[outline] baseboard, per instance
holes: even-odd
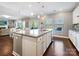
[[[54,35],[52,36],[54,37],[65,38],[69,39],[70,38],[66,36]]]
[[[15,56],[21,56],[19,54],[14,51],[13,52],[12,54]]]

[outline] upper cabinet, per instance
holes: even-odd
[[[79,23],[79,6],[78,6],[74,9],[73,14],[73,24],[75,24]]]

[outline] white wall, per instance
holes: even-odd
[[[57,18],[62,18],[63,16],[64,20],[64,30],[62,34],[60,34],[58,35],[64,36],[68,36],[68,32],[70,28],[71,30],[72,26],[72,12],[62,12],[58,13],[55,14],[51,15],[50,16],[55,20]]]

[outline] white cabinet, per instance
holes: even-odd
[[[76,41],[77,38],[77,35],[75,31],[73,31],[73,44],[76,46],[77,39]]]
[[[39,37],[37,40],[37,46],[36,49],[37,47],[36,53],[37,51],[37,56],[42,56],[43,54],[43,42],[42,37]]]
[[[53,32],[50,32],[46,33],[42,35],[39,37],[35,37],[23,36],[22,41],[22,55],[25,56],[42,56],[45,52],[51,42],[51,33]]]
[[[48,47],[51,41],[51,37],[52,33],[50,32],[48,33],[47,34],[47,47]]]
[[[42,56],[43,55],[42,51],[43,53],[42,49],[43,51],[42,47],[42,44],[38,46],[37,47],[36,53],[37,51],[37,56]]]
[[[72,37],[73,33],[70,29],[69,31],[69,38],[74,39]]]
[[[72,42],[78,51],[79,51],[79,33],[75,32],[76,31],[69,30],[69,37]]]
[[[49,35],[45,34],[43,35],[37,39],[37,54],[38,56],[42,56],[45,52],[47,48],[47,38],[48,40],[47,36]]]
[[[13,42],[13,51],[17,53],[18,55],[22,55],[22,36],[17,34],[13,34],[13,39],[14,37]]]
[[[43,50],[43,54],[44,54],[47,48],[47,34],[46,34],[42,36],[42,40],[44,41],[42,43],[43,47],[42,45]]]
[[[78,7],[74,9],[73,14],[73,24],[75,24],[79,23],[79,6],[76,6]]]
[[[77,49],[79,52],[79,32],[77,35],[77,42],[76,43]]]
[[[22,55],[25,56],[36,56],[36,39],[31,37],[25,36],[23,36],[22,43]]]
[[[76,46],[76,33],[74,31],[70,30],[69,31],[69,36],[73,44]]]

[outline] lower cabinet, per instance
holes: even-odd
[[[79,50],[79,34],[77,34],[77,40],[76,45],[78,52]]]
[[[48,33],[43,35],[42,37],[38,38],[37,43],[37,54],[38,56],[42,56],[45,52],[51,42],[51,32]]]
[[[31,37],[23,36],[22,43],[22,55],[25,56],[36,56],[36,39]]]
[[[42,41],[43,43],[42,37],[38,37],[40,38],[37,38],[37,43],[36,50],[37,48],[36,52],[37,56],[42,56],[43,52],[43,47],[42,49],[43,46]]]
[[[42,43],[43,47],[43,54],[44,54],[47,48],[47,34],[46,34],[42,36],[42,41],[43,39]]]
[[[47,48],[46,47],[46,42],[42,42],[42,51],[43,53],[41,54],[44,54]]]
[[[42,35],[39,37],[37,37],[25,36],[14,33],[13,34],[13,51],[17,53],[18,55],[27,56],[42,56],[45,52],[51,42],[51,32],[47,32],[49,33],[46,33]]]
[[[51,34],[52,35],[51,32],[47,33],[47,49],[51,41],[51,36],[52,38]]]
[[[69,37],[72,42],[78,51],[79,51],[79,33],[75,32],[76,31],[69,30]]]
[[[75,46],[76,46],[76,33],[74,31],[70,30],[69,31],[69,35],[70,39]]]
[[[22,43],[22,55],[25,56],[42,56],[45,52],[51,42],[51,37],[50,39],[51,35],[51,33],[49,33],[50,35],[48,35],[47,33],[37,38],[30,37],[26,36],[23,36]]]

